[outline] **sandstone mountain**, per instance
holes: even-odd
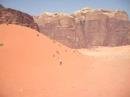
[[[0,24],[6,23],[7,24],[16,24],[29,27],[37,30],[38,32],[39,30],[38,25],[35,23],[33,17],[23,12],[9,8],[6,8],[1,5],[0,6]]]
[[[73,48],[86,48],[94,46],[118,46],[130,44],[130,21],[128,20],[128,16],[126,12],[124,11],[114,11],[110,10],[96,9],[85,8],[72,14],[60,13],[52,13],[46,12],[41,15],[33,17],[38,24],[41,32],[46,35],[53,39],[58,41],[67,46]]]

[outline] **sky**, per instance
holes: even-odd
[[[61,12],[72,13],[76,11],[85,7],[88,7],[96,9],[101,9],[101,8],[105,9],[109,9],[116,10],[116,9],[121,10],[125,10],[129,15],[130,18],[130,0],[0,0],[0,4],[1,4],[6,7],[12,8],[23,11],[24,12],[28,13],[32,15],[38,15],[42,13],[47,11],[52,12]]]

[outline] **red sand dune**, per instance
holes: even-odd
[[[49,39],[43,35],[36,31],[29,28],[16,25],[0,25],[0,83],[0,97],[130,97],[130,53],[130,46],[119,47],[115,48],[102,48],[94,50],[95,51],[89,50],[76,50],[68,48],[54,41]]]

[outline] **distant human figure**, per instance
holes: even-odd
[[[39,37],[39,34],[37,34],[37,37]]]
[[[61,59],[59,65],[62,65],[63,63]]]

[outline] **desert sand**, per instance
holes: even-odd
[[[51,40],[42,34],[36,31],[26,27],[15,25],[10,25],[2,24],[0,27],[0,97],[130,97],[130,46],[112,47],[100,47],[92,49],[71,49],[62,45],[54,40]]]

